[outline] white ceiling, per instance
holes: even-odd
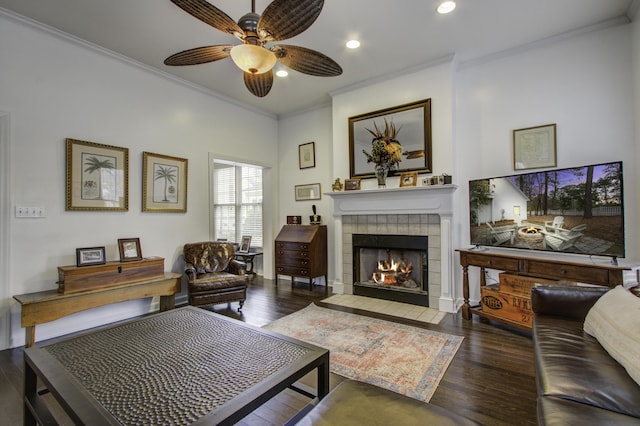
[[[201,22],[167,0],[0,0],[0,7],[31,19],[211,90],[240,102],[279,116],[329,102],[331,93],[396,74],[455,55],[461,63],[495,53],[595,25],[628,22],[640,0],[457,0],[458,8],[450,15],[437,15],[435,9],[440,0],[326,0],[322,12],[316,22],[306,31],[284,43],[306,47],[326,54],[340,64],[344,71],[340,77],[313,77],[290,70],[287,79],[276,78],[271,92],[264,98],[256,98],[245,88],[241,71],[228,59],[206,64],[183,67],[170,67],[163,64],[164,59],[174,53],[196,47],[219,44],[237,44],[238,40]],[[251,0],[207,0],[235,20],[251,10]],[[358,38],[363,44],[358,50],[350,50],[343,46],[350,38]],[[271,0],[256,0],[256,12],[261,13]]]

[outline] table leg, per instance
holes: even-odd
[[[35,342],[35,325],[31,326],[26,326],[25,329],[25,348],[29,348],[33,346]]]
[[[161,311],[165,311],[176,308],[175,307],[175,295],[168,295],[164,296],[160,296],[159,310]]]
[[[32,403],[37,400],[38,396],[37,391],[37,376],[29,364],[25,361],[24,366],[25,370],[24,375],[24,385],[23,408],[23,425],[37,425],[38,423],[37,418],[34,412],[33,404]]]
[[[317,395],[319,399],[323,399],[329,392],[329,355],[327,354],[324,362],[318,366],[317,371]]]
[[[470,320],[471,316],[469,300],[469,282],[468,269],[468,265],[463,265],[463,292],[464,302],[462,308],[462,317],[466,320]]]

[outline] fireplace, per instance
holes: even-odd
[[[428,237],[423,235],[391,235],[369,234],[353,234],[352,238],[353,268],[353,294],[384,299],[424,306],[429,306],[428,281]]]

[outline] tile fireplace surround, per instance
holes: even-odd
[[[352,234],[423,235],[428,236],[428,286],[430,307],[446,312],[455,312],[457,307],[454,292],[454,286],[452,236],[453,192],[458,188],[454,185],[378,189],[327,193],[334,201],[333,215],[335,220],[334,230],[336,279],[333,284],[333,293],[344,294],[353,294],[353,267]]]

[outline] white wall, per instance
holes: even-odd
[[[318,108],[279,119],[279,150],[280,155],[278,166],[280,174],[279,189],[279,204],[274,225],[277,232],[286,222],[286,217],[292,215],[302,215],[302,224],[309,224],[310,220],[309,216],[313,215],[312,206],[316,205],[317,214],[321,216],[322,224],[327,225],[329,238],[329,247],[332,247],[332,240],[331,199],[322,193],[321,200],[295,201],[294,185],[321,183],[321,193],[330,192],[334,177],[332,163],[333,145],[332,147],[331,105]],[[314,141],[315,151],[315,168],[299,169],[299,145]],[[328,278],[331,282],[333,275],[333,259],[329,254]]]
[[[106,246],[108,260],[118,260],[117,238],[140,237],[143,256],[164,256],[166,269],[182,273],[181,250],[183,243],[210,238],[209,213],[208,153],[274,166],[278,163],[277,119],[245,109],[93,49],[0,14],[0,110],[9,115],[11,164],[9,205],[43,206],[47,210],[45,219],[24,219],[8,218],[10,265],[7,296],[56,288],[57,266],[75,264],[75,249],[79,247]],[[64,141],[66,137],[129,148],[129,212],[65,212],[65,158]],[[186,214],[141,213],[142,151],[147,151],[188,159],[188,210]],[[77,314],[37,327],[35,339],[40,340],[147,312],[151,306],[151,299],[113,305]],[[23,345],[25,337],[20,325],[19,304],[11,301],[11,346]],[[274,182],[267,195],[278,192]]]
[[[629,206],[635,205],[637,196],[633,186],[635,165],[635,141],[633,119],[632,75],[630,25],[624,25],[563,40],[485,63],[463,67],[456,75],[457,97],[457,144],[469,155],[457,155],[456,160],[461,183],[470,179],[505,175],[513,173],[513,129],[553,123],[557,123],[557,164],[558,168],[619,160],[624,160],[626,209],[627,233],[627,255],[633,259],[638,256],[634,237],[638,215]],[[460,201],[458,218],[461,222],[460,245],[468,244],[468,212],[465,204],[468,197],[468,190],[464,186],[456,194]]]
[[[634,98],[633,121],[635,125],[635,142],[636,152],[634,157],[637,164],[640,164],[640,6],[637,6],[635,10],[636,11],[632,25],[632,71],[633,69],[632,83]],[[628,210],[632,209],[636,211],[640,211],[640,196],[637,196],[634,204],[628,203]],[[636,241],[640,241],[640,226],[636,226],[635,232],[629,235]],[[640,182],[640,170],[635,166],[634,183]]]
[[[348,142],[348,117],[425,98],[432,98],[434,173],[453,173],[453,183],[459,186],[455,194],[455,208],[453,228],[454,247],[467,247],[469,243],[468,191],[467,184],[469,179],[500,176],[513,173],[512,130],[549,123],[557,123],[558,168],[623,159],[625,176],[627,259],[638,259],[636,239],[638,218],[637,211],[638,196],[634,186],[637,154],[633,112],[634,98],[630,87],[634,86],[632,71],[631,25],[623,25],[607,29],[543,43],[537,46],[465,64],[456,64],[455,60],[367,86],[334,94],[332,114],[333,137],[332,178],[349,176]],[[286,125],[292,140],[305,141],[304,133],[297,130],[288,122],[281,122],[280,133]],[[293,185],[283,170],[280,191],[291,191]],[[376,187],[372,178],[363,182],[363,188]],[[313,117],[303,114],[294,118],[313,122]],[[455,268],[457,286],[461,284],[460,268]],[[340,264],[336,264],[334,276],[340,276]],[[289,149],[295,148],[292,141]]]

